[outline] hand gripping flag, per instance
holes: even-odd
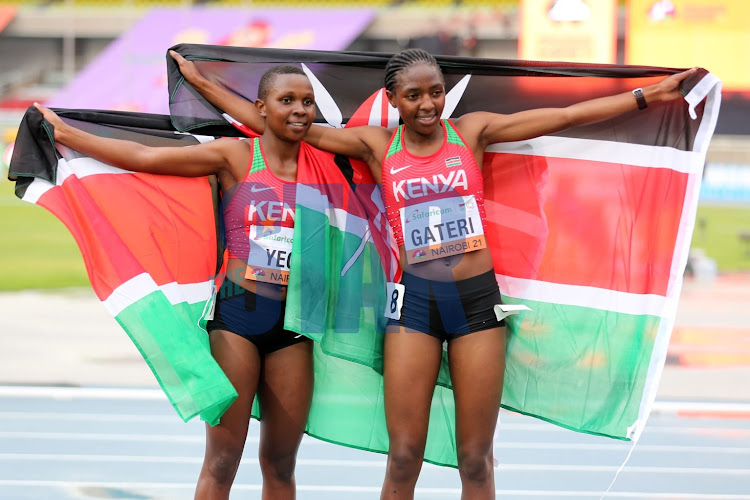
[[[505,302],[528,305],[532,310],[508,319],[506,367],[502,406],[578,431],[624,439],[636,439],[643,428],[658,387],[674,319],[695,218],[703,163],[718,115],[722,85],[716,77],[702,69],[682,83],[683,100],[649,104],[645,110],[636,110],[606,121],[531,140],[489,145],[484,160],[488,244],[492,247],[496,276]],[[399,117],[388,104],[382,88],[384,68],[390,54],[345,53],[180,45],[173,48],[197,64],[200,71],[246,99],[255,100],[258,80],[266,69],[280,63],[299,64],[312,80],[319,112],[317,121],[336,127],[368,124],[394,127]],[[629,91],[681,70],[665,68],[509,61],[438,56],[448,89],[443,119],[477,110],[510,113],[532,108],[565,106],[587,99]],[[177,65],[168,59],[171,119],[179,130],[199,130],[204,126],[222,123],[222,112],[207,102],[181,78]],[[432,409],[429,443],[452,443],[452,401],[448,368],[444,358]],[[374,346],[370,365],[379,369],[381,351]]]

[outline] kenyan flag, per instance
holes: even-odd
[[[574,430],[624,439],[636,438],[644,426],[658,386],[675,315],[692,232],[703,165],[719,111],[721,82],[703,69],[683,83],[684,100],[650,104],[646,110],[629,112],[613,119],[529,141],[491,145],[486,152],[483,166],[487,215],[486,237],[492,249],[496,274],[505,302],[528,305],[533,310],[513,316],[508,322],[508,340],[503,406]],[[447,86],[445,118],[481,110],[506,114],[532,108],[566,106],[582,100],[629,91],[681,70],[664,68],[513,61],[438,56]],[[176,50],[240,95],[254,101],[257,76],[276,63],[298,63],[314,83],[319,121],[335,127],[366,125],[397,126],[398,117],[381,88],[388,54],[323,52],[180,45]],[[177,127],[188,131],[216,121],[221,115],[181,79],[176,64],[168,60],[172,117]],[[431,439],[453,439],[442,431],[452,428],[452,398],[441,391],[451,387],[447,362],[444,358],[432,409]],[[380,352],[374,346],[370,364],[378,369]]]

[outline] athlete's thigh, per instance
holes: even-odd
[[[307,422],[313,391],[313,378],[312,341],[304,341],[270,353],[265,356],[259,391],[259,397],[261,409],[261,453],[267,452],[284,454],[296,450]]]
[[[501,327],[473,333],[456,338],[449,343],[448,356],[456,409],[457,442],[460,450],[462,445],[480,446],[491,446],[500,405],[505,364],[505,328]]]
[[[384,341],[384,384],[386,417],[389,434],[392,440],[397,436],[414,436],[426,434],[431,402],[439,370],[442,354],[442,341],[425,333],[412,331],[401,326],[389,326]]]
[[[261,364],[259,354],[256,347],[248,340],[234,333],[222,330],[214,330],[209,333],[210,345],[212,354],[238,393],[238,397],[221,418],[219,425],[212,427],[207,425],[207,451],[210,453],[214,447],[230,446],[235,447],[244,447],[250,416],[253,399],[257,390]]]

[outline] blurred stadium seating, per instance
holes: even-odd
[[[518,0],[317,0],[313,2],[302,0],[29,0],[25,1],[4,1],[0,4],[5,5],[69,6],[78,7],[106,7],[161,6],[180,6],[178,7],[205,5],[216,6],[247,6],[252,5],[258,7],[308,7],[323,8],[332,6],[359,7],[398,6],[407,4],[418,5],[424,7],[461,7],[511,5],[518,5]]]
[[[300,0],[38,0],[16,1],[0,0],[0,152],[4,149],[8,138],[13,136],[24,110],[34,101],[48,101],[111,43],[140,21],[150,8],[190,9],[199,7],[264,9],[275,8],[341,9],[348,8],[372,9],[375,13],[374,20],[347,49],[354,50],[396,52],[416,40],[435,37],[438,31],[447,32],[452,38],[451,50],[462,55],[513,59],[517,57],[519,0],[319,0],[315,2]],[[724,141],[713,141],[720,157],[713,161],[750,164],[750,154],[734,146],[744,141],[750,130],[750,123],[745,118],[750,111],[750,95],[725,94],[717,134],[742,134]],[[620,0],[617,63],[624,62],[624,0]],[[729,131],[721,121],[733,116],[733,122],[745,123],[745,130]]]

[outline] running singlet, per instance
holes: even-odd
[[[471,151],[467,148],[457,131],[449,120],[443,120],[444,140],[442,147],[434,154],[422,157],[410,154],[403,145],[403,126],[399,127],[394,133],[382,164],[382,175],[384,198],[388,219],[399,246],[404,245],[408,264],[469,252],[487,247],[482,226],[485,215],[482,176]]]
[[[288,281],[290,260],[294,230],[296,182],[281,180],[273,174],[266,164],[259,138],[252,139],[252,152],[247,174],[244,180],[223,195],[225,235],[230,258],[236,258],[248,263],[245,278],[264,282],[287,285]]]

